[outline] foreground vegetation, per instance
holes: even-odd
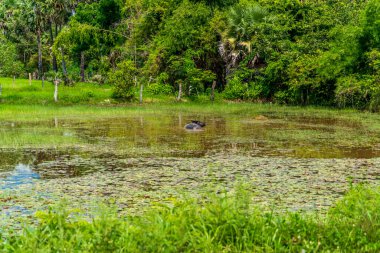
[[[251,202],[252,194],[240,188],[233,194],[220,194],[209,197],[172,200],[170,204],[153,206],[142,215],[119,217],[110,208],[103,208],[101,212],[93,218],[81,218],[80,211],[59,207],[44,213],[36,213],[41,221],[34,227],[26,228],[2,239],[0,246],[1,252],[193,252],[197,251],[208,252],[378,252],[380,248],[380,217],[378,211],[380,207],[380,190],[359,186],[354,188],[325,215],[321,216],[310,214],[265,212]]]

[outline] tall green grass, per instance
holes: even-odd
[[[0,78],[0,84],[2,88],[2,93],[0,99],[2,104],[38,104],[42,105],[51,104],[55,104],[53,96],[55,87],[51,82],[45,81],[43,86],[41,81],[34,79],[30,85],[28,80],[22,79],[16,79],[14,83],[11,78]],[[112,87],[108,85],[101,85],[86,83],[79,83],[74,86],[59,85],[58,91],[59,102],[57,103],[62,105],[78,104],[91,104],[108,103],[112,93]]]
[[[380,190],[359,186],[350,191],[344,199],[340,201],[324,217],[310,214],[266,212],[251,203],[251,194],[244,190],[237,190],[235,194],[223,194],[195,199],[178,200],[168,205],[155,205],[140,216],[119,217],[112,209],[103,209],[101,214],[90,220],[78,217],[75,211],[71,212],[64,208],[53,209],[46,213],[39,213],[40,221],[36,228],[25,228],[22,232],[3,239],[0,245],[1,252],[380,252]]]

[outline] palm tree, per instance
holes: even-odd
[[[54,41],[58,34],[58,27],[62,27],[65,23],[67,18],[68,18],[70,12],[69,9],[71,4],[72,3],[66,0],[47,0],[46,3],[47,7],[48,26],[50,38],[50,43],[52,58],[52,63],[53,69],[56,73],[58,71],[58,67],[57,60],[56,56],[52,49],[53,47]],[[55,26],[55,35],[53,32],[53,26]]]
[[[230,9],[227,19],[228,29],[226,33],[222,35],[222,40],[219,46],[219,51],[226,64],[226,74],[229,75],[232,68],[236,67],[247,55],[251,55],[252,51],[252,40],[258,30],[259,25],[269,20],[268,12],[263,8],[256,4],[250,4],[248,5],[238,5]],[[260,56],[257,52],[250,64],[253,66],[258,62]]]

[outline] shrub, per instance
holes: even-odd
[[[100,84],[104,84],[105,82],[105,78],[101,75],[98,74],[91,77],[91,82],[94,82]]]
[[[248,83],[241,80],[237,77],[233,77],[235,78],[231,79],[223,93],[223,97],[227,99],[245,99],[254,100],[265,97],[263,94],[265,93],[266,87],[258,82],[250,82]]]
[[[228,83],[223,93],[223,97],[227,99],[243,99],[247,96],[246,95],[248,88],[248,84],[246,83],[242,83],[238,77],[233,77]]]
[[[369,108],[370,104],[373,103],[373,108],[375,108],[379,105],[376,102],[380,89],[379,85],[375,85],[374,81],[371,76],[364,76],[350,75],[350,76],[339,78],[337,82],[337,86],[335,96],[336,102],[339,107],[350,107],[358,109],[365,109]]]
[[[124,101],[131,101],[134,97],[134,91],[133,86],[134,88],[135,83],[134,79],[137,74],[137,69],[132,61],[123,61],[117,65],[117,69],[109,74],[109,79],[110,83],[114,85],[113,98]]]
[[[151,94],[156,95],[169,95],[173,93],[173,87],[167,84],[153,83],[146,87],[146,91]]]
[[[369,109],[373,112],[379,112],[380,110],[380,88],[378,85],[376,90],[372,92],[371,96],[371,100],[369,105]]]
[[[287,90],[280,90],[282,91],[277,91],[274,95],[274,102],[278,104],[286,104],[293,103],[294,99],[293,99],[291,91]]]
[[[19,77],[20,76],[25,72],[24,69],[23,64],[18,60],[16,47],[15,45],[9,42],[1,35],[0,36],[0,76],[15,76]]]

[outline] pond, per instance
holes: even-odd
[[[291,115],[269,112],[259,116],[251,116],[170,112],[157,115],[143,112],[141,116],[136,115],[107,118],[55,118],[23,122],[15,120],[1,121],[0,168],[0,201],[3,222],[8,222],[18,216],[29,216],[34,212],[64,199],[73,207],[91,209],[101,201],[115,203],[121,212],[138,213],[142,207],[158,202],[165,202],[184,194],[196,195],[202,192],[232,190],[237,182],[248,183],[256,193],[255,202],[266,207],[282,210],[325,210],[346,192],[351,182],[365,182],[377,185],[380,178],[380,133],[357,120],[338,119],[333,117],[319,118],[301,115]],[[207,123],[203,131],[190,132],[184,129],[185,124],[196,119]]]

